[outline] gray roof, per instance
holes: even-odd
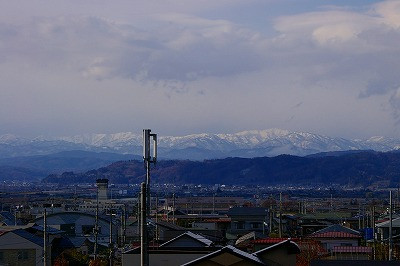
[[[393,219],[392,220],[392,226],[395,227],[400,227],[400,217],[399,218]],[[376,224],[377,227],[388,227],[390,226],[390,222],[389,220],[387,221]]]
[[[250,254],[241,250],[238,249],[230,245],[228,245],[217,251],[213,252],[209,254],[182,265],[183,266],[189,266],[208,259],[212,259],[213,257],[217,257],[225,253],[228,253],[241,258],[245,260],[249,260],[256,264],[261,265],[267,265],[259,259],[256,255]]]
[[[257,255],[256,256],[263,253],[268,252],[273,249],[278,248],[284,245],[287,245],[288,250],[288,254],[298,254],[300,253],[300,249],[298,245],[294,242],[289,239],[288,239],[270,246],[258,251],[253,253],[253,255]]]
[[[213,243],[212,241],[208,239],[201,235],[192,233],[193,232],[188,231],[166,242],[159,246],[161,247],[165,246],[185,236],[187,236],[197,241],[202,243],[203,244],[208,247],[212,245]]]
[[[265,216],[268,214],[268,210],[267,208],[255,207],[232,207],[234,208],[230,208],[227,214],[229,216]]]
[[[329,226],[325,228],[319,230],[313,233],[313,234],[317,234],[329,232],[342,232],[347,233],[360,235],[360,232],[356,230],[346,227],[343,226],[338,224],[334,224],[334,225]]]
[[[17,229],[12,231],[6,232],[9,233],[13,233],[21,237],[26,239],[27,240],[40,246],[43,247],[44,243],[44,242],[43,238],[39,237],[28,232],[22,229]]]
[[[64,231],[62,231],[52,227],[48,226],[47,227],[46,233],[51,234],[62,234],[66,232]],[[41,232],[44,232],[44,227],[40,225],[35,225],[31,227],[31,228]]]

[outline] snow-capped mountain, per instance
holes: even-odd
[[[159,159],[205,159],[231,157],[244,157],[275,156],[280,154],[305,155],[321,152],[336,151],[363,150],[387,151],[400,149],[400,140],[382,137],[374,137],[364,140],[351,140],[340,138],[336,138],[303,132],[295,132],[279,129],[270,129],[266,130],[256,130],[246,131],[230,134],[197,134],[182,136],[158,136]],[[48,154],[54,152],[73,150],[102,151],[121,153],[128,153],[140,155],[142,150],[142,133],[125,132],[112,134],[87,134],[83,135],[47,138],[42,136],[34,139],[24,139],[9,134],[0,136],[0,157],[8,157],[28,155]]]

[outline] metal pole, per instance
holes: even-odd
[[[388,258],[390,262],[392,259],[393,246],[392,231],[392,191],[390,191],[390,199],[389,216],[389,222],[390,220],[389,227],[389,258]]]
[[[123,246],[125,246],[126,242],[126,220],[127,216],[126,209],[126,205],[124,205],[123,218],[123,236],[122,240],[123,242]]]
[[[94,248],[94,260],[97,260],[97,256],[98,240],[98,221],[99,207],[98,190],[97,191],[97,198],[96,211],[95,220],[94,235],[95,239]]]
[[[278,230],[279,234],[279,238],[283,237],[282,236],[282,192],[280,192],[280,199],[279,214],[279,226]]]
[[[158,196],[156,193],[156,204],[155,208],[156,207],[155,213],[156,217],[155,215],[156,227],[155,237],[157,244],[159,239],[158,235],[159,237],[158,232]]]
[[[109,265],[112,266],[113,264],[113,241],[112,234],[113,230],[112,221],[112,206],[110,203],[110,223],[109,232],[110,236],[109,237],[109,246],[110,250],[109,261]]]
[[[146,210],[149,217],[150,217],[150,207],[151,203],[150,192],[150,161],[148,160],[146,160],[146,192],[147,198],[146,203],[147,207]]]
[[[146,213],[146,191],[147,191],[146,187],[146,183],[143,182],[141,185],[141,265],[144,266],[149,266],[148,246],[147,237]]]
[[[43,266],[46,266],[47,264],[47,218],[46,209],[44,209],[44,223],[43,221],[44,228],[44,232],[43,241],[44,239],[43,248]]]

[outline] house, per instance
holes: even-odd
[[[341,246],[359,246],[359,243],[362,237],[358,231],[336,224],[317,231],[307,237],[312,239],[317,240],[322,244],[323,248],[329,252],[331,252],[335,246]]]
[[[296,265],[296,255],[300,253],[300,249],[295,243],[290,240],[286,240],[251,254],[243,251],[232,246],[228,245],[219,250],[182,265],[185,266],[206,266],[210,265],[231,266],[254,266],[259,265],[290,266]]]
[[[277,243],[265,248],[253,253],[255,255],[261,259],[267,265],[283,265],[287,266],[292,265],[296,265],[296,255],[300,253],[300,248],[296,243],[289,239]]]
[[[262,232],[265,233],[266,229],[265,224],[269,219],[269,214],[268,209],[259,207],[234,207],[228,210],[227,216],[231,219],[231,224],[230,228],[227,233],[231,235],[236,235],[236,238],[252,231]]]
[[[190,232],[186,232],[170,240],[159,246],[153,246],[148,249],[150,265],[155,266],[176,266],[198,258],[217,250],[218,248],[214,246],[214,243],[210,240],[201,235]],[[122,253],[122,265],[139,265],[140,263],[141,247],[137,247]]]
[[[331,250],[332,256],[331,260],[332,259],[341,260],[367,260],[371,259],[373,251],[373,247],[357,246],[336,246]]]
[[[389,237],[389,233],[390,221],[388,220],[376,224],[377,234],[377,240],[383,241],[388,239]],[[392,235],[395,236],[400,235],[400,217],[398,218],[392,219]]]
[[[259,239],[265,238],[265,234],[264,236],[263,234],[258,232],[253,231],[240,237],[236,240],[235,245],[237,247],[244,249],[252,247],[252,241]]]
[[[189,231],[171,240],[164,243],[164,244],[160,245],[160,247],[190,247],[194,248],[199,247],[209,247],[213,246],[213,242],[210,240],[201,235],[197,234],[195,234]]]
[[[181,266],[202,266],[215,265],[228,266],[232,265],[239,266],[248,266],[267,265],[261,260],[256,256],[243,251],[232,246],[228,245],[219,250],[184,264]]]
[[[72,212],[62,212],[60,213],[55,213],[47,215],[47,224],[48,226],[65,232],[65,235],[69,237],[93,238],[93,230],[96,222],[96,216],[92,214],[88,213]],[[99,232],[98,237],[98,243],[109,243],[110,231],[110,222],[109,218],[98,217]],[[113,224],[112,230],[113,232],[113,239],[116,240],[118,231],[116,226]],[[43,217],[39,217],[34,220],[35,223],[39,225],[43,225]]]
[[[43,255],[44,249],[44,239],[30,233],[23,229],[17,229],[15,230],[5,232],[0,235],[0,265],[43,265],[44,253]],[[47,256],[48,264],[50,264],[51,246],[49,245],[47,249]]]
[[[262,250],[266,248],[270,247],[274,245],[288,240],[288,239],[297,244],[300,239],[298,238],[255,238],[249,242],[247,246],[248,249],[254,251],[254,252],[257,251]]]

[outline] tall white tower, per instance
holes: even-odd
[[[108,198],[108,179],[97,179],[96,181],[98,197],[98,200],[107,200]]]

